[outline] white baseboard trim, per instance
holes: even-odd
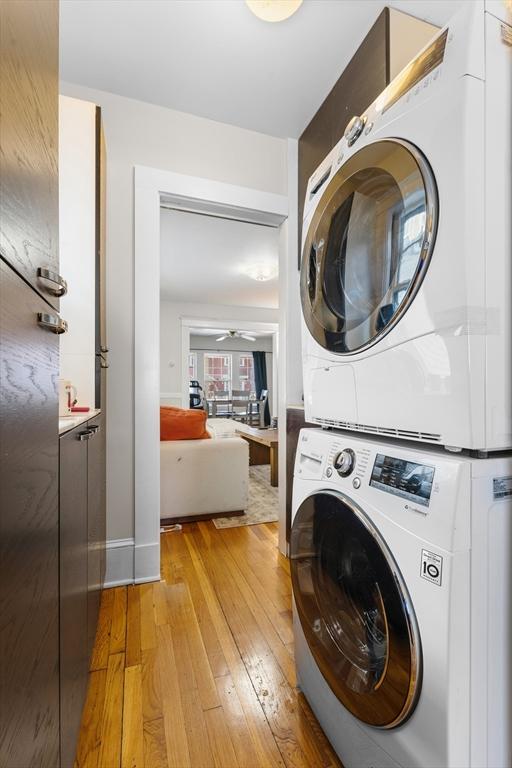
[[[136,545],[134,552],[134,582],[138,584],[147,582],[160,580],[160,540],[149,544]]]
[[[110,540],[106,542],[106,573],[104,587],[109,588],[136,583],[137,584],[160,580],[160,542],[136,546],[133,538]]]
[[[106,542],[106,571],[104,588],[109,588],[133,583],[134,563],[134,538],[128,538],[126,539],[120,539],[110,540]]]

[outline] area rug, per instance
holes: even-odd
[[[278,521],[278,488],[270,485],[270,465],[249,467],[249,499],[248,510],[243,516],[216,518],[212,521],[217,529],[245,526],[263,523],[274,522]]]

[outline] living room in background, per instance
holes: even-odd
[[[162,388],[158,386],[160,366],[159,348],[162,343],[163,367],[174,375],[175,392],[181,388],[183,366],[182,353],[182,337],[186,332],[181,319],[187,315],[204,315],[204,302],[166,302],[172,305],[164,309],[165,301],[160,305],[160,241],[162,204],[172,212],[202,214],[197,219],[229,220],[235,225],[242,222],[261,225],[262,230],[276,230],[276,257],[285,266],[291,258],[288,249],[288,196],[150,168],[135,167],[135,224],[135,383],[135,517],[134,568],[135,582],[158,578],[159,560],[159,520],[160,498],[159,488],[160,450],[158,408]],[[216,320],[226,328],[232,326],[228,320],[258,316],[258,323],[271,320],[277,326],[280,312],[270,307],[252,307],[241,295],[242,306],[216,305]],[[182,260],[199,285],[206,283],[196,262],[182,253]],[[174,316],[180,320],[181,328],[174,323],[165,323]],[[164,349],[170,336],[174,336],[170,348]],[[188,379],[188,352],[184,369]]]

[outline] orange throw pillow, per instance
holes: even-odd
[[[206,428],[206,423],[207,415],[205,411],[197,409],[190,409],[190,410],[170,406],[166,407],[160,407],[160,440],[165,441],[199,439],[208,439],[211,437]]]

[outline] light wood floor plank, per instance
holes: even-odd
[[[252,768],[259,765],[257,754],[252,741],[246,717],[237,694],[236,688],[230,675],[215,679],[227,727],[230,734],[238,765],[242,768]]]
[[[289,621],[281,615],[283,611],[290,610],[290,600],[286,599],[283,604],[281,600],[275,599],[266,587],[266,582],[274,577],[272,572],[265,574],[264,578],[250,567],[245,550],[236,543],[232,547],[227,544],[229,540],[222,535],[223,541],[253,594],[279,636],[283,644],[287,644],[293,641],[293,632]]]
[[[122,768],[144,768],[144,741],[141,682],[142,678],[140,665],[126,666],[124,680],[124,693],[121,764]]]
[[[289,563],[277,550],[277,524],[217,530],[212,522],[203,522],[161,535],[161,582],[105,590],[103,595],[89,687],[77,752],[76,768],[340,768],[340,764],[308,704],[295,685]]]
[[[220,706],[217,690],[207,656],[192,603],[190,593],[186,584],[167,585],[169,614],[173,617],[171,622],[173,642],[179,642],[186,643],[186,649],[181,650],[187,653],[190,660],[190,667],[193,673],[191,684],[197,691],[203,711]]]
[[[295,687],[294,672],[292,685],[288,684],[280,668],[277,651],[282,650],[286,658],[290,659],[287,649],[274,638],[268,627],[263,631],[256,617],[263,623],[262,618],[257,613],[253,597],[245,585],[243,577],[233,564],[233,559],[220,538],[211,541],[210,547],[203,547],[202,555],[235,639],[275,738],[288,766],[323,766],[324,762],[321,753],[316,747],[308,722],[300,718]],[[200,524],[199,528],[202,532],[206,524]]]
[[[195,768],[191,763],[186,734],[185,723],[181,702],[178,670],[176,664],[170,626],[167,624],[157,625],[158,658],[160,677],[167,757],[169,768]]]
[[[126,636],[126,666],[139,665],[141,662],[141,626],[140,603],[140,591],[137,585],[130,585],[127,590],[127,613]]]
[[[213,755],[215,768],[224,768],[227,766],[234,768],[238,768],[238,764],[222,707],[207,710],[204,714],[207,727],[208,735]]]
[[[107,673],[106,668],[90,672],[87,695],[82,716],[81,728],[77,747],[76,764],[79,768],[98,768],[98,761],[100,749],[104,702]]]
[[[124,672],[124,665],[125,657],[123,653],[109,655],[106,678],[105,694],[101,726],[101,741],[98,762],[98,768],[119,768],[121,759],[123,704]]]
[[[143,727],[144,731],[144,752],[145,768],[167,768],[167,760],[165,731],[163,717],[149,722],[145,722]]]
[[[113,589],[114,595],[112,613],[112,617],[110,638],[109,653],[114,654],[125,651],[126,639],[127,600],[127,587],[118,587]]]
[[[262,709],[257,699],[253,686],[228,625],[214,589],[199,553],[193,533],[185,533],[185,540],[190,551],[195,570],[206,600],[239,699],[247,721],[254,748],[258,756],[258,766],[269,766],[273,768],[284,768],[284,762],[278,748]]]
[[[140,598],[140,616],[141,626],[140,630],[141,642],[141,650],[143,651],[156,648],[155,614],[153,600],[153,583],[145,583],[138,586]]]
[[[102,592],[99,616],[94,648],[91,658],[90,669],[92,671],[107,668],[108,659],[110,644],[110,638],[114,597],[115,591],[112,589],[107,589]]]
[[[163,711],[160,675],[158,664],[157,653],[157,648],[150,648],[142,651],[141,656],[142,678],[141,682],[142,690],[142,701],[143,719],[145,723],[162,717]]]

